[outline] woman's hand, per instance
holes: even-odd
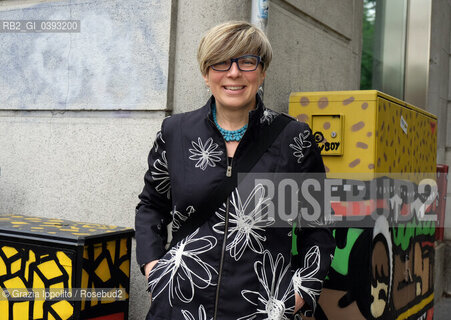
[[[158,263],[159,260],[154,260],[150,262],[145,265],[144,269],[146,277],[146,279],[148,279],[150,272],[154,266]]]
[[[301,309],[305,302],[304,300],[299,294],[295,293],[295,308],[294,313],[295,313]]]

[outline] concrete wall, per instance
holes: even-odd
[[[430,41],[430,61],[428,97],[428,105],[426,109],[438,117],[437,163],[446,164],[451,167],[451,130],[449,126],[451,122],[451,21],[451,0],[437,0],[432,2],[431,38]],[[445,222],[445,239],[451,240],[451,203],[450,199],[451,191],[451,183],[448,182],[448,197]]]
[[[92,0],[79,3],[66,0],[31,4],[25,8],[17,8],[12,3],[10,8],[7,4],[0,7],[1,19],[68,19],[80,20],[81,33],[2,33],[0,83],[0,99],[3,109],[54,109],[75,110],[86,109],[157,110],[165,107],[167,95],[171,2],[167,1],[148,0],[144,1],[112,1]]]
[[[450,126],[451,122],[451,21],[451,0],[447,1],[443,0],[440,2],[441,6],[440,16],[448,22],[448,28],[445,30],[446,23],[440,29],[445,45],[443,45],[440,51],[440,58],[443,63],[443,68],[441,72],[440,95],[441,108],[447,111],[442,111],[441,115],[444,116],[446,115],[442,130],[445,131],[442,138],[442,142],[445,147],[445,162],[451,169],[451,130]],[[451,240],[451,179],[448,177],[448,188],[447,199],[446,220],[445,239]],[[451,275],[448,280],[448,292],[451,292]]]
[[[361,1],[348,0],[344,1],[304,1],[298,0],[286,1],[276,0],[270,2],[267,32],[274,50],[274,56],[273,61],[269,68],[264,89],[264,99],[267,105],[279,111],[288,112],[288,100],[291,92],[302,91],[347,90],[358,90],[360,80],[361,30],[363,6]]]
[[[447,110],[450,76],[449,72],[450,46],[450,29],[451,9],[448,0],[438,0],[432,2],[431,36],[430,43],[429,87],[428,90],[428,103],[426,107],[427,111],[437,115],[438,119],[438,163],[444,163],[445,159],[445,149],[447,145],[451,146],[451,139],[447,139],[447,135],[451,138],[451,130],[447,130]]]
[[[205,31],[218,23],[229,20],[250,20],[251,1],[227,0],[126,1],[86,0],[80,3],[71,1],[34,0],[0,2],[0,19],[75,19],[81,21],[81,32],[77,34],[2,34],[0,72],[0,215],[13,213],[61,218],[133,227],[134,211],[146,166],[146,157],[161,122],[167,113],[192,110],[203,105],[209,96],[197,65],[196,56],[198,42]],[[276,53],[265,84],[265,102],[279,111],[286,111],[290,91],[357,89],[359,81],[362,5],[360,0],[330,1],[290,1],[271,0],[267,32]],[[138,270],[136,263],[132,263],[130,305],[130,319],[143,319],[149,307],[145,280]]]
[[[443,293],[446,289],[446,271],[447,273],[446,264],[447,260],[446,258],[448,253],[447,250],[447,245],[445,242],[441,242],[435,247],[434,254],[434,296],[434,304],[441,300]]]
[[[427,110],[438,117],[437,163],[446,164],[451,167],[451,130],[449,126],[451,122],[451,14],[451,0],[436,0],[432,1],[430,51],[429,78]],[[451,258],[449,240],[451,240],[451,184],[448,180],[447,203],[445,221],[445,228],[444,237],[446,241],[437,246],[435,252],[435,261],[434,286],[435,300],[437,301],[442,297],[444,290],[447,294],[451,292]]]

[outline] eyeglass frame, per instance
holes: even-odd
[[[214,64],[210,65],[210,67],[214,70],[218,72],[226,72],[230,70],[234,62],[236,62],[237,67],[240,71],[245,72],[251,72],[256,71],[260,63],[263,65],[264,65],[264,63],[261,58],[261,57],[256,55],[248,54],[249,55],[244,55],[236,58],[232,58],[216,63],[216,64],[220,63],[225,62],[228,60],[231,62],[229,68],[224,70],[218,70],[214,68]],[[257,58],[257,62],[255,68],[256,69],[248,70],[242,70],[239,65],[238,60],[246,57],[250,57]]]

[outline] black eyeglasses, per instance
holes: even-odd
[[[211,68],[216,71],[225,71],[223,72],[230,70],[231,66],[232,66],[233,62],[236,62],[239,70],[242,71],[246,72],[255,71],[258,67],[259,63],[261,62],[261,58],[260,56],[252,55],[245,55],[235,58],[234,58],[221,62],[211,65]]]

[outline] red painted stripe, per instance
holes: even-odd
[[[368,216],[372,214],[376,209],[384,208],[388,208],[387,201],[383,199],[379,199],[375,200],[371,199],[364,201],[353,201],[345,202],[347,201],[337,202],[332,202],[331,206],[337,216]]]

